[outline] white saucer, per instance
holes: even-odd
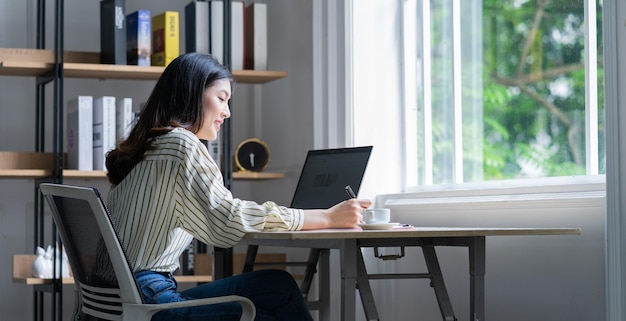
[[[387,230],[399,225],[399,223],[395,222],[391,222],[389,223],[382,223],[362,224],[358,224],[358,226],[362,228],[364,230]]]

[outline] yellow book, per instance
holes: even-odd
[[[179,13],[176,11],[166,11],[158,15],[152,17],[152,43],[153,52],[151,62],[152,66],[166,66],[174,59],[179,56]]]

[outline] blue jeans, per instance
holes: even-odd
[[[291,321],[304,320],[313,320],[297,284],[293,278],[288,272],[280,270],[260,270],[230,277],[197,286],[181,292],[177,292],[177,284],[173,277],[150,271],[142,271],[135,274],[144,302],[150,304],[183,301],[191,299],[213,297],[227,295],[240,295],[248,298],[254,303],[257,313],[255,321],[274,321],[287,320]],[[213,321],[240,320],[241,308],[237,302],[211,305],[173,309],[159,312],[152,317],[152,321],[198,320]]]

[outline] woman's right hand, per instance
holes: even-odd
[[[348,199],[337,204],[326,210],[305,210],[304,224],[302,229],[305,230],[329,228],[354,228],[357,224],[362,222],[363,218],[362,213],[365,208],[369,208],[372,204],[371,200],[365,199]]]

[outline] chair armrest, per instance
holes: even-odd
[[[241,296],[231,295],[223,296],[208,298],[197,299],[175,302],[156,304],[124,304],[123,320],[144,320],[149,321],[155,313],[165,310],[179,308],[205,305],[232,302],[236,302],[240,304],[242,308],[242,313],[240,321],[253,321],[256,315],[256,310],[254,304],[247,298]]]

